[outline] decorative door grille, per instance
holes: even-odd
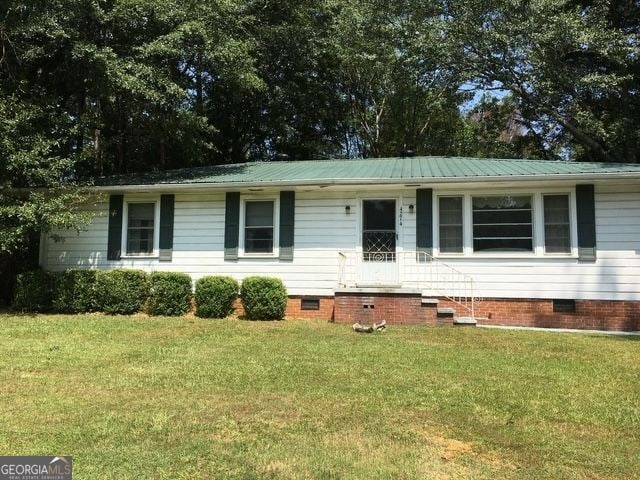
[[[371,262],[396,262],[396,234],[395,230],[363,230],[363,260]]]

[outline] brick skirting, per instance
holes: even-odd
[[[308,297],[296,296],[290,296],[287,303],[286,316],[288,318],[307,319],[317,319],[331,321],[334,319],[334,297],[319,297],[315,296],[310,298],[315,298],[319,299],[319,309],[315,310],[302,310],[302,298],[306,298]],[[238,316],[244,316],[244,309],[241,300],[238,298],[234,303],[234,313]]]
[[[586,329],[620,331],[640,331],[640,301],[628,301],[576,300],[576,313],[563,313],[553,312],[553,301],[549,299],[484,299],[475,305],[475,315],[479,325],[525,326],[532,327]],[[354,293],[337,293],[335,297],[311,297],[319,299],[319,310],[301,310],[302,296],[291,296],[287,306],[286,317],[294,319],[318,319],[343,323],[356,323],[371,324],[384,320],[389,324],[438,325],[453,323],[453,319],[445,317],[441,318],[437,316],[437,308],[453,308],[456,312],[456,316],[469,316],[466,312],[453,302],[445,298],[439,298],[437,305],[424,305],[420,294],[378,293],[374,294]],[[241,303],[236,301],[236,314],[243,314]]]
[[[315,319],[330,320],[334,320],[334,297],[312,297],[290,296],[289,299],[286,312],[286,316],[290,318]],[[319,310],[302,310],[302,298],[310,298],[319,299]]]
[[[421,294],[380,294],[338,293],[335,297],[334,321],[344,323],[353,323],[372,324],[384,320],[389,324],[436,324],[436,309],[432,307],[422,307]]]
[[[476,304],[476,315],[479,324],[557,328],[587,329],[621,331],[635,331],[640,330],[640,302],[632,301],[576,300],[576,313],[563,313],[553,312],[553,300],[521,299],[486,299]]]
[[[485,299],[475,304],[475,316],[479,325],[494,325],[605,330],[620,331],[640,331],[640,302],[632,301],[576,300],[576,313],[563,313],[553,312],[553,301],[549,299]],[[359,322],[369,324],[385,320],[390,324],[417,324],[432,325],[453,323],[452,318],[437,318],[437,308],[453,308],[456,312],[456,316],[466,316],[470,314],[453,302],[444,298],[439,298],[437,305],[423,305],[420,294],[382,294],[338,293],[335,298],[334,321],[348,323]]]

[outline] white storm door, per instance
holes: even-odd
[[[399,271],[396,251],[398,238],[397,221],[397,204],[396,199],[364,199],[362,205],[362,256],[360,260],[359,278],[358,285],[363,286],[369,285],[374,286],[394,286],[399,284]]]

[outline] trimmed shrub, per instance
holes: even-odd
[[[116,269],[118,270],[98,271],[96,279],[95,286],[97,305],[98,309],[110,314],[130,314],[138,312],[142,310],[149,296],[149,285],[148,276],[144,271],[136,270]]]
[[[147,306],[147,312],[152,315],[156,315],[175,316],[182,315],[189,311],[191,307],[192,291],[192,280],[190,276],[184,273],[162,272],[155,272],[150,275],[150,294]]]
[[[278,320],[283,318],[286,310],[288,295],[285,287],[281,280],[277,278],[255,276],[248,277],[242,282],[241,291],[241,295],[242,301],[247,318],[257,320]]]
[[[97,275],[97,270],[68,270],[58,275],[56,279],[55,292],[53,302],[54,310],[66,313],[82,313],[96,311],[97,307],[95,287]]]
[[[196,282],[195,291],[196,315],[200,317],[209,318],[224,318],[233,312],[233,304],[238,296],[239,285],[237,281],[231,277],[219,276],[204,276]]]
[[[34,270],[17,275],[13,307],[17,310],[27,312],[46,312],[51,310],[53,306],[55,276],[53,273],[41,270]]]

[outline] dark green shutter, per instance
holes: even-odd
[[[225,206],[225,225],[224,248],[224,260],[237,260],[238,256],[239,230],[240,193],[236,192],[227,192]]]
[[[279,258],[282,260],[293,260],[294,234],[295,200],[295,191],[282,191],[280,194],[280,217],[279,222],[280,226],[279,231]]]
[[[109,201],[108,224],[108,235],[107,260],[119,260],[121,257],[122,235],[123,211],[123,195],[111,195]]]
[[[577,221],[578,235],[578,245],[579,259],[582,261],[596,261],[596,235],[595,212],[595,204],[594,185],[590,184],[585,185],[576,185],[576,192]]]
[[[417,216],[416,223],[416,250],[419,252],[424,252],[429,255],[433,255],[433,202],[432,189],[416,189],[416,212]]]
[[[160,204],[160,220],[159,243],[159,261],[171,261],[172,259],[174,220],[174,212],[175,196],[172,194],[167,194],[165,195],[161,195]]]

